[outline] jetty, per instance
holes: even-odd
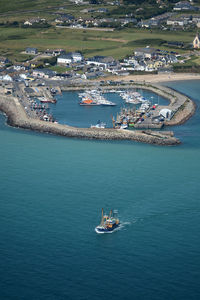
[[[59,124],[53,121],[49,122],[38,119],[34,112],[30,112],[23,102],[20,97],[16,97],[12,95],[6,95],[1,92],[0,103],[0,110],[6,114],[8,124],[15,127],[58,135],[62,136],[86,139],[107,140],[128,140],[159,145],[177,145],[181,143],[179,139],[175,137],[172,131],[157,131],[144,128],[143,130],[129,130],[109,128],[80,128]],[[134,83],[133,88],[147,89],[165,97],[169,100],[169,106],[175,113],[171,120],[167,121],[165,125],[176,125],[186,121],[190,117],[191,117],[195,110],[195,106],[192,100],[186,96],[166,87],[155,84]],[[83,91],[83,87],[78,89]],[[110,87],[106,87],[108,90]]]

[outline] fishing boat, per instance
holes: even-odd
[[[95,105],[100,105],[95,101],[94,101],[91,99],[84,99],[80,101],[79,104],[82,105],[88,106]]]
[[[58,101],[55,99],[48,99],[44,97],[38,97],[38,100],[42,103],[55,103]]]
[[[88,90],[82,93],[79,93],[79,97],[82,98],[80,102],[78,103],[81,105],[96,105],[109,106],[113,106],[117,105],[113,102],[109,101],[103,96],[101,91],[99,90]]]
[[[120,222],[118,218],[117,217],[117,211],[112,212],[112,210],[111,209],[108,217],[108,215],[104,215],[103,208],[102,209],[102,216],[100,225],[98,225],[95,229],[96,233],[110,233],[120,226]]]
[[[126,124],[121,124],[119,128],[120,129],[127,129],[128,127],[128,125]]]

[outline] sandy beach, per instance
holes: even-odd
[[[107,80],[119,81],[120,80],[128,81],[131,80],[142,82],[142,81],[154,83],[159,83],[164,82],[184,80],[200,80],[200,74],[192,73],[161,73],[159,74],[131,75],[121,77],[121,76],[115,77],[117,76],[111,76],[107,77]]]

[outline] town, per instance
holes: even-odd
[[[198,73],[200,67],[198,66],[200,43],[200,35],[193,30],[188,41],[169,41],[171,32],[176,31],[180,24],[169,24],[170,20],[176,20],[176,14],[185,18],[185,12],[191,12],[188,23],[184,21],[184,25],[199,26],[200,14],[198,15],[199,8],[188,2],[178,2],[173,5],[170,12],[164,12],[148,19],[138,21],[131,15],[126,15],[122,18],[114,20],[110,18],[99,18],[88,19],[88,13],[108,14],[110,7],[114,6],[120,9],[122,4],[118,2],[109,3],[109,9],[101,4],[92,3],[92,8],[87,7],[90,3],[75,0],[73,7],[78,6],[80,15],[78,19],[71,14],[66,13],[66,7],[60,7],[58,11],[51,14],[52,20],[42,17],[29,18],[20,22],[14,21],[12,25],[25,33],[33,30],[34,34],[50,34],[53,40],[57,36],[62,35],[62,39],[56,40],[55,46],[63,45],[65,47],[52,47],[51,39],[44,45],[37,47],[31,39],[24,39],[22,44],[27,46],[16,51],[14,55],[1,55],[0,60],[0,84],[1,92],[7,97],[13,97],[21,104],[29,118],[55,123],[59,123],[50,109],[51,105],[57,102],[56,95],[69,90],[84,91],[86,102],[82,101],[80,105],[106,105],[111,106],[117,105],[103,96],[105,92],[119,93],[125,104],[141,105],[136,107],[119,107],[117,115],[110,116],[113,129],[124,129],[130,127],[148,129],[159,129],[166,125],[172,124],[175,117],[184,108],[190,106],[185,116],[183,112],[175,123],[179,123],[182,118],[188,118],[194,113],[194,109],[187,97],[181,96],[158,85],[152,85],[148,81],[140,79],[136,81],[130,78],[135,75],[167,75],[167,80],[176,72],[188,72],[192,71]],[[113,37],[108,38],[102,35],[95,37],[94,32],[105,30],[105,34],[113,32],[120,36],[119,23],[129,35],[137,28],[137,34],[148,34],[148,38],[133,41],[126,41],[121,38]],[[159,94],[170,101],[170,105],[164,106],[154,103],[138,94],[138,88],[147,89]],[[107,51],[95,51],[95,49],[82,49],[81,44],[87,41],[90,37],[94,46],[96,38],[103,45],[104,41],[115,44],[110,51],[110,55],[103,55]],[[82,41],[75,47],[76,51],[70,51],[65,39],[68,33],[80,34]],[[157,38],[150,38],[156,31],[156,25],[164,32],[169,32],[168,40]],[[10,23],[6,25],[2,23],[3,28],[12,27]],[[122,50],[122,54],[116,53],[114,48]],[[95,91],[96,95],[94,100],[91,90]],[[129,51],[125,52],[128,44]],[[115,46],[120,43],[120,48]],[[99,123],[95,127],[99,128]],[[113,24],[118,23],[117,27]],[[92,36],[88,33],[93,32]]]

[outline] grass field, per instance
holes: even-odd
[[[27,47],[36,47],[39,51],[43,51],[47,49],[62,48],[68,51],[81,51],[86,57],[96,55],[110,55],[115,58],[119,59],[132,54],[134,49],[138,47],[151,46],[165,50],[173,50],[177,51],[177,49],[169,48],[165,45],[160,45],[160,41],[182,41],[187,43],[191,43],[195,34],[190,32],[165,32],[163,35],[163,31],[153,31],[151,34],[149,30],[137,29],[127,29],[118,31],[108,32],[83,30],[79,30],[59,28],[52,27],[47,29],[22,28],[18,27],[15,28],[0,26],[0,55],[4,55],[7,54],[12,59],[20,59],[20,52],[24,50]],[[181,54],[185,50],[178,50]]]
[[[1,0],[0,3],[0,13],[15,13],[23,11],[36,10],[45,8],[49,8],[61,5],[62,6],[69,2],[68,1],[56,0],[13,0],[9,1],[5,0]]]

